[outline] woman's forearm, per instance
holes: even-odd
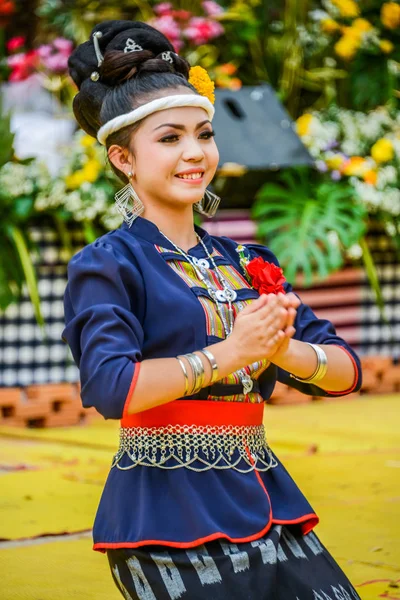
[[[346,352],[338,346],[319,344],[326,354],[328,362],[328,367],[326,375],[320,380],[315,385],[325,390],[335,392],[345,391],[351,388],[355,381],[356,373],[352,360]],[[317,366],[317,357],[315,352],[307,343],[291,339],[286,349],[282,352],[278,352],[271,358],[271,362],[292,374],[301,378],[308,378],[314,373]]]
[[[183,396],[185,387],[185,376],[177,358],[161,358],[159,359],[148,359],[141,362],[138,378],[128,405],[128,414],[137,413],[174,400]],[[225,377],[243,366],[228,338],[222,341],[207,347],[214,356],[218,366],[218,379]],[[202,360],[205,372],[204,388],[210,383],[212,373],[209,361],[202,353],[194,351]],[[189,381],[188,389],[191,390],[193,381],[192,371],[187,360],[183,358]]]

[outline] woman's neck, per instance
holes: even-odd
[[[190,205],[183,210],[177,211],[164,206],[161,211],[159,207],[153,208],[150,206],[145,209],[141,216],[154,223],[159,229],[165,235],[180,248],[186,252],[191,248],[197,245],[198,241],[194,226],[193,209]]]

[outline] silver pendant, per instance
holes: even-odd
[[[246,396],[253,388],[253,381],[249,375],[246,375],[241,377],[241,382],[243,386],[243,392]]]
[[[198,259],[195,257],[192,258],[194,264],[199,267],[202,271],[203,272],[210,268],[210,264],[209,264],[208,260],[204,259],[205,258],[199,259]]]
[[[220,302],[227,302],[231,301],[231,302],[235,300],[237,296],[237,294],[235,290],[227,289],[223,289],[225,290],[216,290],[215,295],[216,299]]]

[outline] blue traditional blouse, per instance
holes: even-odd
[[[119,228],[104,235],[78,252],[68,264],[68,282],[64,296],[65,322],[62,338],[69,346],[80,372],[81,396],[84,408],[94,406],[105,419],[122,419],[126,414],[142,361],[147,359],[173,357],[200,349],[225,339],[223,324],[205,284],[198,278],[194,269],[163,235],[155,224],[139,216],[129,228],[125,222]],[[253,540],[265,534],[273,523],[300,523],[306,532],[314,527],[318,519],[310,505],[275,454],[277,466],[264,472],[241,473],[234,470],[196,472],[185,468],[169,470],[140,466],[125,471],[111,467],[99,505],[93,529],[94,549],[104,553],[109,548],[141,546],[154,543],[180,547],[191,547],[219,537],[236,542]],[[208,402],[211,411],[216,402],[248,402],[256,404],[269,400],[277,380],[295,387],[304,393],[321,396],[345,395],[361,387],[361,368],[358,356],[336,332],[330,321],[317,318],[309,306],[302,303],[297,310],[295,339],[312,343],[338,345],[349,354],[355,367],[355,379],[352,387],[342,392],[327,392],[316,386],[291,379],[289,373],[266,361],[258,361],[245,368],[258,385],[247,396],[236,389],[240,379],[236,372],[220,380],[220,384],[233,384],[234,392],[223,396],[212,394],[215,387],[204,389],[189,398]],[[210,236],[202,227],[194,226],[218,267],[237,294],[233,309],[237,312],[260,295],[248,282],[240,265],[236,242],[229,238]],[[258,256],[279,266],[277,258],[267,247],[256,244],[245,244],[251,260]],[[187,252],[195,259],[208,259],[203,247],[199,242]],[[215,287],[220,287],[210,264],[207,276]],[[291,285],[285,282],[285,292],[293,291]]]

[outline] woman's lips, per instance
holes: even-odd
[[[186,183],[192,184],[196,184],[201,183],[204,178],[204,173],[199,177],[195,179],[179,177],[178,175],[175,175],[175,177],[182,181]]]

